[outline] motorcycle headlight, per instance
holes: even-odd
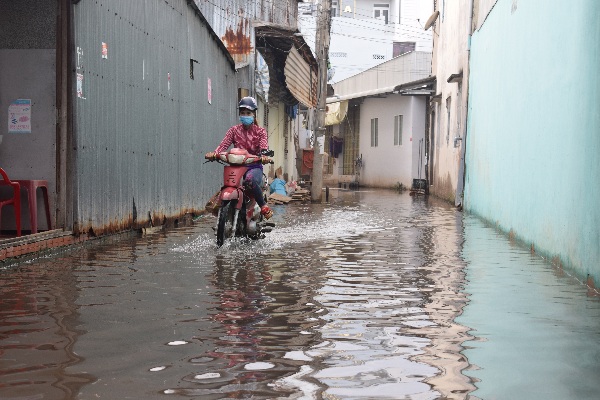
[[[239,165],[244,163],[244,161],[245,155],[228,154],[228,157],[227,162],[231,164],[235,164]]]

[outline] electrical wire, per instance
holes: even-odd
[[[224,12],[225,13],[216,12],[221,18],[234,24],[239,21],[228,17],[224,13],[231,14],[227,10],[232,8],[237,4],[234,4],[234,0],[225,1],[226,4],[230,4],[232,7],[227,6],[227,7],[210,0],[204,0],[208,3],[212,5],[216,8]],[[376,43],[387,43],[388,40],[381,38],[351,35],[333,31],[331,35],[353,38],[354,39],[359,39]],[[431,35],[418,35],[412,34],[418,39],[426,40],[431,39]],[[273,4],[274,8],[284,11],[288,9],[283,6],[280,6],[274,3]],[[287,51],[276,47],[269,43],[270,46],[279,51],[289,53],[289,50]],[[413,32],[418,32],[405,26],[400,28],[406,31]],[[360,27],[362,26],[344,20],[345,24]],[[385,29],[375,28],[370,28],[370,30],[375,30],[385,32],[389,31]],[[315,40],[309,40],[312,46],[314,49],[315,44]],[[298,16],[296,21],[300,22],[301,16]],[[366,23],[375,23],[365,19],[360,21],[369,21]],[[370,18],[376,20],[374,17],[369,16],[366,18]],[[364,16],[364,14],[357,14]],[[260,35],[264,37],[265,35]],[[316,28],[315,33],[316,35]]]
[[[353,15],[356,16],[357,15],[364,18],[345,17],[341,16],[335,18],[342,20],[356,20],[367,21],[374,24],[377,23],[374,21],[381,21],[381,18],[374,17],[371,13],[367,13],[372,9],[360,8],[358,9],[362,10],[366,13],[354,12]],[[402,20],[409,21],[414,21],[420,23],[420,19],[416,18],[401,17],[399,18],[400,22],[399,25],[405,25],[401,22]],[[391,23],[388,23],[388,25],[397,25],[396,21]],[[417,29],[413,29],[415,32],[420,33]],[[393,15],[388,19],[392,19]],[[302,16],[298,16],[299,20]]]
[[[379,31],[389,33],[391,29],[385,29],[374,27],[365,26],[355,22],[350,21],[360,21],[366,24],[375,24],[374,22],[366,20],[360,19],[355,20],[348,18],[344,18],[339,21],[341,23],[338,25],[347,25],[354,26],[372,31]],[[431,34],[427,31],[420,31],[417,27],[413,27],[405,25],[400,25],[400,30],[405,31],[412,32],[414,36],[417,36],[421,38],[426,39],[430,38]],[[332,28],[336,29],[340,27],[341,26],[332,25]]]
[[[204,0],[208,3],[228,14],[229,14],[228,9],[231,9],[238,5],[234,0],[224,0],[225,4],[231,5],[231,8],[229,6],[225,7],[220,4],[215,3],[216,0]],[[422,39],[426,40],[432,37],[424,32],[420,32],[416,29],[413,29],[409,26],[401,26],[404,24],[400,24],[402,30],[412,32],[414,32],[414,35]],[[364,17],[359,20],[374,24],[380,20],[374,17],[374,16],[355,12],[354,14]],[[280,11],[284,12],[288,12],[288,7],[279,5],[279,4],[273,1],[272,6]],[[226,16],[218,11],[217,14],[225,20],[236,24],[239,21]],[[345,20],[351,20],[354,18],[349,18],[339,17],[344,19],[345,24],[361,27],[360,25]],[[409,18],[402,18],[401,16],[400,20],[414,21],[421,22],[417,19]],[[370,28],[370,30],[375,30],[384,32],[388,32],[388,30],[379,28]],[[297,14],[296,21],[300,23],[301,16]],[[332,34],[340,35],[344,36],[345,35],[333,31]],[[347,36],[350,37],[359,38],[355,36]],[[368,9],[360,9],[365,11]],[[364,39],[368,39],[366,36]]]
[[[426,31],[420,31],[416,29],[410,29],[410,27],[404,26],[401,25],[400,30],[403,31],[414,32],[413,35],[418,36],[424,39],[430,38],[431,35]],[[365,29],[369,29],[371,31],[379,31],[389,33],[389,29],[384,29],[372,27],[366,27],[359,24],[346,21],[344,21],[344,24],[354,26]],[[366,23],[370,24],[373,22],[365,21]],[[362,21],[364,20],[359,20]],[[339,27],[334,27],[337,28]]]

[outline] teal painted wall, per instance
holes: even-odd
[[[465,209],[494,223],[505,232],[513,232],[518,240],[534,245],[536,252],[549,258],[558,257],[564,266],[584,280],[589,274],[594,278],[596,286],[600,285],[600,0],[498,0],[481,29],[473,34],[471,44]]]

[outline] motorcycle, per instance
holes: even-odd
[[[274,151],[264,151],[258,156],[250,154],[246,149],[233,148],[228,151],[218,153],[215,160],[224,165],[223,185],[219,194],[216,232],[217,246],[221,247],[227,239],[235,237],[247,237],[253,239],[259,239],[264,238],[266,233],[271,231],[275,224],[265,220],[255,199],[244,178],[245,174],[249,169],[248,165],[264,162],[262,156],[273,157]],[[266,158],[267,163],[273,164],[272,159]],[[263,193],[266,193],[267,188],[263,186]]]

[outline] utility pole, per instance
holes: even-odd
[[[318,98],[316,116],[313,120],[314,150],[313,167],[311,181],[311,200],[314,202],[321,202],[322,197],[323,179],[323,160],[326,107],[328,65],[330,38],[331,16],[331,0],[321,0],[317,23],[317,27],[315,43],[315,49],[318,66]]]

